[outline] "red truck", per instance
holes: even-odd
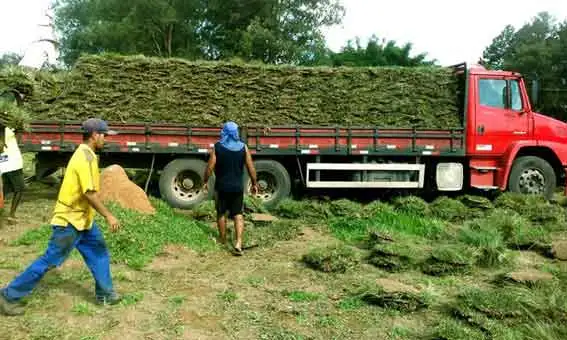
[[[502,71],[489,71],[480,66],[469,67],[465,64],[451,66],[460,83],[459,97],[461,105],[461,125],[442,129],[395,129],[376,126],[241,126],[241,136],[253,153],[258,174],[260,190],[258,194],[267,206],[272,206],[291,194],[293,178],[306,188],[349,189],[409,189],[445,192],[466,191],[472,188],[484,190],[499,190],[551,196],[558,184],[564,182],[567,164],[567,124],[532,111],[524,79],[518,73]],[[160,173],[159,186],[161,196],[173,207],[189,209],[207,198],[202,189],[202,177],[205,170],[208,150],[218,139],[220,127],[154,123],[109,123],[113,129],[119,131],[118,136],[109,136],[101,156],[102,165],[119,164],[126,168],[150,168]],[[36,177],[41,178],[64,166],[72,152],[81,141],[80,122],[33,122],[30,130],[21,135],[20,144],[23,152],[36,152]]]

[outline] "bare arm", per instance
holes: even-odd
[[[97,191],[88,191],[85,194],[86,199],[93,208],[106,219],[110,227],[110,230],[113,232],[117,231],[120,226],[118,220],[114,216],[105,206],[102,202]]]
[[[101,215],[106,219],[113,215],[112,214],[104,205],[100,199],[99,196],[98,192],[94,191],[88,191],[85,195],[86,198],[91,206]]]
[[[246,146],[246,157],[245,161],[248,172],[253,186],[257,186],[257,180],[256,171],[253,162],[251,154]]]
[[[203,177],[204,185],[207,185],[208,181],[214,170],[216,163],[216,155],[213,147],[210,151],[209,156],[208,164]]]

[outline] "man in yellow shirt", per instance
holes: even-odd
[[[95,281],[95,295],[97,303],[104,304],[117,304],[121,299],[114,290],[110,270],[110,256],[100,229],[94,220],[95,210],[105,217],[112,232],[116,231],[119,227],[118,221],[102,203],[98,196],[100,183],[99,178],[98,158],[95,152],[103,147],[105,135],[114,134],[108,127],[105,121],[98,119],[89,119],[83,123],[83,142],[75,151],[68,164],[55,207],[51,222],[53,230],[46,252],[10,283],[0,291],[0,312],[9,315],[18,315],[24,313],[23,309],[17,302],[31,292],[49,269],[62,265],[71,252],[75,247],[80,252],[92,274]]]

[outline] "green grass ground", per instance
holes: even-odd
[[[211,223],[210,205],[201,207],[199,213],[175,211],[158,200],[151,200],[158,212],[154,217],[139,215],[113,205],[112,209],[124,224],[122,230],[113,235],[103,226],[114,262],[112,269],[118,291],[126,296],[122,304],[114,307],[98,307],[93,302],[94,283],[76,251],[63,266],[48,273],[32,295],[26,299],[27,311],[23,317],[0,317],[0,339],[247,339],[567,339],[567,265],[545,256],[551,241],[563,237],[565,223],[563,207],[506,196],[491,206],[462,209],[458,202],[429,204],[424,210],[422,201],[412,198],[396,201],[392,206],[376,202],[364,207],[345,201],[326,202],[286,202],[273,212],[280,220],[271,224],[247,223],[246,243],[260,246],[246,252],[244,257],[235,257],[215,243],[216,231]],[[32,184],[25,197],[18,222],[0,229],[0,285],[7,283],[43,251],[49,235],[48,223],[56,192],[54,187]],[[531,285],[512,283],[503,279],[506,273],[530,269],[552,274],[552,280]],[[556,213],[535,214],[535,207]],[[440,210],[450,205],[451,211]]]

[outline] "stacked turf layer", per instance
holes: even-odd
[[[267,66],[221,63],[197,63],[174,59],[165,59],[130,56],[83,56],[68,75],[53,77],[42,76],[41,81],[35,84],[33,94],[25,104],[34,114],[34,119],[73,120],[96,116],[112,121],[133,122],[171,122],[198,125],[217,125],[228,119],[234,120],[240,124],[283,125],[295,124],[316,125],[370,125],[402,127],[439,128],[460,127],[456,89],[456,81],[449,70],[437,67],[411,68],[392,67],[368,68],[300,68],[288,66]]]

